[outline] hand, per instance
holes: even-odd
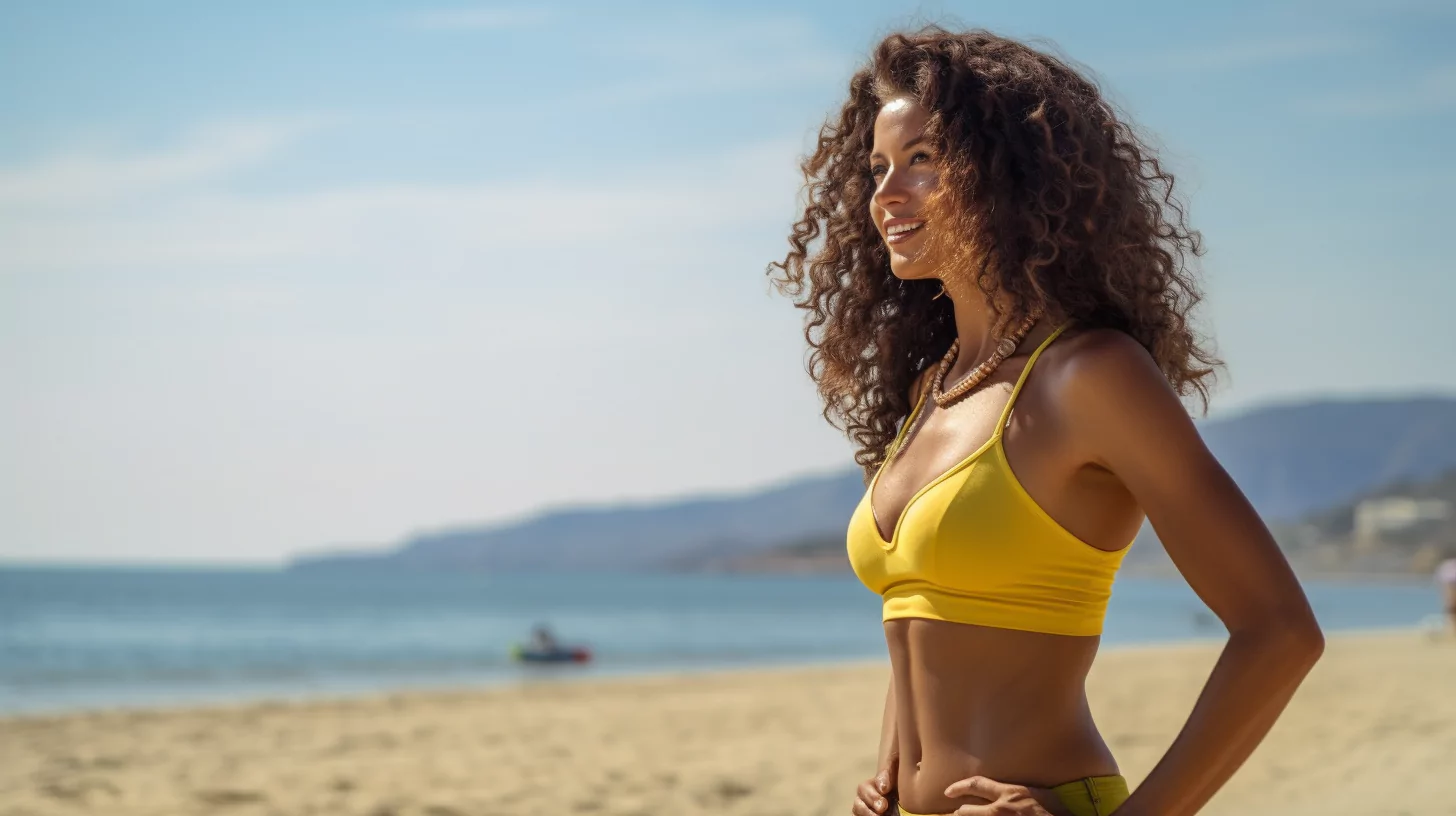
[[[974,776],[954,783],[945,790],[945,795],[950,798],[976,797],[985,800],[986,804],[969,804],[961,806],[954,812],[954,816],[1073,816],[1065,807],[1056,793],[1051,790],[1006,784],[978,776]]]
[[[890,794],[894,788],[896,773],[896,763],[892,760],[889,767],[880,771],[874,778],[862,782],[858,787],[851,812],[855,816],[883,816],[891,812]]]

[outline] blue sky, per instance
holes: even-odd
[[[1230,367],[1212,407],[1221,415],[1271,401],[1339,394],[1456,393],[1453,269],[1447,248],[1456,165],[1448,150],[1456,131],[1456,11],[1440,2],[1143,3],[493,4],[370,3],[54,3],[0,4],[0,493],[0,559],[271,563],[304,548],[388,544],[416,531],[511,517],[553,505],[744,489],[848,465],[849,445],[823,422],[804,369],[798,313],[768,291],[762,268],[782,253],[797,191],[796,160],[878,37],[925,19],[1042,40],[1087,67],[1165,152],[1207,241],[1203,319]]]

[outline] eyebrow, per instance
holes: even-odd
[[[925,141],[927,137],[924,133],[906,142],[901,148],[902,151],[907,150]],[[882,154],[877,151],[870,154],[869,159],[880,158],[885,158]]]

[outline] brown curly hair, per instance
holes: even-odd
[[[931,25],[914,33],[890,35],[878,45],[869,64],[854,75],[838,120],[825,121],[814,153],[803,161],[806,206],[789,239],[791,250],[767,270],[776,287],[807,312],[805,335],[812,349],[807,366],[825,403],[823,416],[857,443],[856,461],[868,472],[879,466],[900,422],[910,412],[909,390],[918,373],[945,353],[956,334],[950,298],[933,299],[939,288],[934,280],[900,281],[891,272],[887,251],[868,210],[877,185],[868,168],[876,117],[885,102],[902,97],[917,99],[931,114],[926,130],[938,160],[940,187],[928,205],[949,241],[933,256],[951,259],[941,271],[971,275],[988,298],[999,327],[1019,320],[1038,307],[1054,320],[1120,330],[1146,347],[1179,395],[1198,394],[1206,408],[1213,372],[1221,363],[1199,343],[1188,316],[1201,297],[1188,262],[1202,253],[1200,235],[1187,226],[1184,207],[1173,195],[1174,180],[1144,141],[1119,117],[1094,84],[1057,58],[981,29],[957,34]]]

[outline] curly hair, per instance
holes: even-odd
[[[934,280],[898,280],[891,272],[887,250],[868,212],[877,185],[868,168],[876,116],[886,101],[914,98],[931,113],[925,131],[935,149],[941,183],[927,206],[938,224],[934,257],[949,259],[939,273],[970,275],[987,296],[999,328],[1041,308],[1051,319],[1123,331],[1145,347],[1179,395],[1199,395],[1205,409],[1217,359],[1201,345],[1188,316],[1201,297],[1189,261],[1202,253],[1200,234],[1187,226],[1184,206],[1173,196],[1174,181],[1145,142],[1115,112],[1094,84],[1058,59],[981,29],[956,33],[931,25],[914,33],[890,35],[878,45],[869,64],[853,75],[842,111],[821,128],[814,153],[803,161],[805,209],[789,236],[790,252],[767,268],[774,285],[807,312],[808,369],[825,403],[823,415],[857,444],[855,460],[868,473],[880,465],[901,421],[910,413],[909,388],[922,370],[945,353],[956,334],[950,298],[936,300]]]

